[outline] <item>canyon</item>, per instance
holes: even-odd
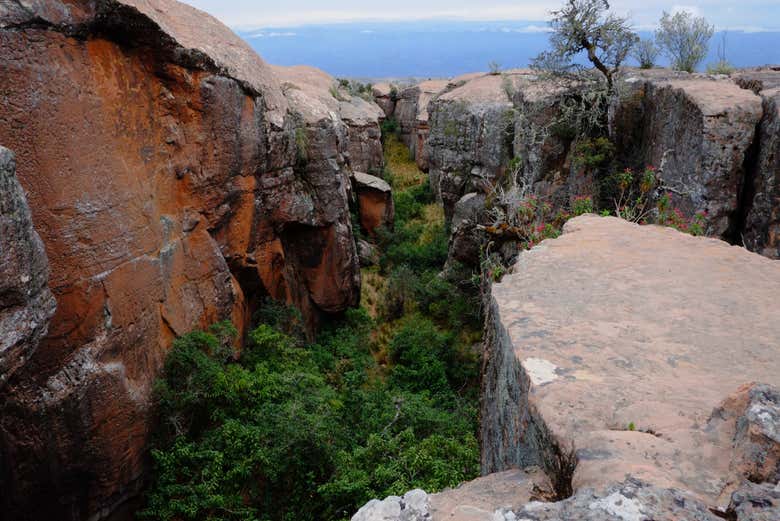
[[[368,504],[355,519],[646,519],[718,519],[712,510],[740,519],[777,519],[780,508],[780,413],[777,320],[773,300],[780,286],[780,69],[741,70],[730,77],[628,69],[621,74],[619,95],[610,100],[608,126],[621,166],[640,169],[652,164],[664,189],[684,216],[702,215],[708,239],[590,214],[570,220],[561,237],[521,253],[516,242],[488,238],[492,192],[515,164],[527,191],[564,207],[583,196],[597,198],[598,182],[583,163],[575,134],[552,130],[582,85],[551,80],[527,69],[426,81],[404,89],[378,83],[367,96],[314,68],[270,66],[218,20],[174,0],[12,1],[0,5],[0,439],[0,519],[128,520],[148,472],[148,448],[154,425],[153,387],[175,338],[227,318],[238,327],[240,340],[264,298],[296,306],[312,339],[321,325],[360,304],[361,280],[358,227],[371,239],[382,228],[392,228],[395,211],[391,187],[383,176],[382,123],[394,121],[417,166],[427,174],[451,232],[447,269],[478,270],[489,240],[512,271],[486,295],[486,335],[482,353],[481,442],[483,479],[432,496],[421,491]]]

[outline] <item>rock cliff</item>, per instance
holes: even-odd
[[[646,166],[656,167],[661,189],[672,195],[673,204],[687,216],[705,214],[706,233],[746,246],[769,257],[777,257],[777,190],[778,154],[777,90],[780,85],[780,71],[766,68],[740,72],[732,78],[672,72],[666,70],[626,71],[620,79],[618,91],[609,112],[609,133],[615,145],[614,155],[622,166],[640,170]],[[556,206],[567,206],[577,195],[593,195],[599,180],[588,177],[578,161],[577,137],[565,128],[563,104],[575,102],[580,95],[578,85],[541,77],[531,71],[515,70],[496,75],[474,74],[450,80],[428,81],[402,91],[394,115],[418,162],[430,173],[434,189],[440,194],[448,220],[452,218],[457,203],[465,194],[489,192],[504,176],[513,159],[529,192],[550,198]],[[471,232],[461,232],[461,239]]]
[[[46,289],[46,261],[9,169],[8,153],[2,152],[3,286],[0,296],[1,330],[6,333],[8,313],[27,313],[28,319],[11,326],[12,340],[3,339],[3,383],[0,416],[0,482],[2,519],[101,519],[135,494],[143,476],[152,384],[175,336],[229,318],[242,329],[264,295],[292,303],[301,309],[311,329],[323,315],[338,313],[359,301],[359,267],[348,210],[351,166],[376,164],[380,108],[361,100],[338,102],[321,109],[301,79],[300,92],[286,84],[237,36],[208,15],[172,0],[45,1],[0,4],[0,77],[4,78],[0,103],[0,142],[16,153],[18,182],[26,189],[33,222],[48,255],[51,271],[48,280],[58,307],[44,335],[53,306]]]

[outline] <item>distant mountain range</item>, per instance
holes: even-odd
[[[526,67],[532,58],[548,46],[547,23],[534,21],[489,22],[427,21],[398,23],[353,23],[287,28],[266,28],[239,32],[268,62],[280,65],[308,64],[318,67],[335,76],[362,78],[397,78],[448,77],[468,72],[487,70],[489,62],[495,61],[505,68]],[[731,31],[726,34],[727,59],[734,65],[740,67],[780,63],[780,30],[774,31]],[[717,33],[711,43],[710,54],[704,64],[717,61],[717,45],[721,40],[721,33]],[[643,36],[650,36],[651,32],[639,32]]]

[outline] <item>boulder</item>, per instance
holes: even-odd
[[[775,521],[780,519],[780,484],[765,483],[759,484],[746,481],[732,496],[728,514],[737,521]]]
[[[354,190],[357,197],[359,217],[362,229],[368,234],[372,236],[376,234],[376,230],[381,226],[392,230],[394,219],[394,206],[391,186],[387,182],[377,177],[360,172],[354,172],[353,177]]]
[[[362,239],[358,239],[356,242],[360,264],[363,267],[378,265],[381,258],[380,250],[374,244]]]
[[[485,240],[485,233],[480,227],[484,222],[485,204],[486,198],[484,194],[472,192],[465,195],[455,204],[451,227],[450,243],[448,249],[447,267],[454,266],[456,262],[472,268],[478,267],[481,259],[482,247]]]
[[[718,421],[725,421],[736,425],[736,431],[732,440],[733,446],[731,465],[733,475],[742,476],[756,483],[780,481],[780,390],[767,385],[747,384],[726,399],[713,413],[711,423]]]
[[[26,190],[33,221],[48,254],[51,272],[49,282],[58,307],[37,350],[26,340],[13,348],[19,356],[2,364],[14,373],[0,392],[0,508],[9,519],[100,519],[108,516],[137,493],[144,478],[152,415],[151,390],[174,337],[228,318],[243,330],[261,298],[268,295],[299,307],[311,332],[323,315],[341,312],[359,300],[359,266],[348,211],[347,128],[336,112],[321,131],[304,124],[295,98],[284,92],[274,72],[241,39],[209,15],[172,0],[106,0],[94,2],[50,1],[0,4],[0,77],[4,78],[0,107],[0,142],[16,152],[19,184]],[[30,290],[47,303],[42,284],[45,263],[33,235],[27,246],[13,254],[29,261]],[[31,339],[43,334],[42,325],[29,333]],[[306,142],[306,161],[301,160],[300,143]],[[48,306],[38,308],[41,325]],[[17,290],[14,303],[24,304]]]
[[[372,93],[375,103],[383,110],[386,119],[393,117],[395,111],[398,95],[398,91],[396,86],[386,82],[381,82],[372,86]]]
[[[15,371],[24,365],[34,354],[40,341],[47,333],[49,321],[55,312],[56,302],[48,286],[49,270],[48,261],[42,241],[34,229],[30,212],[24,192],[16,179],[14,154],[0,146],[0,390],[4,387]]]
[[[777,341],[780,331],[771,303],[780,289],[780,263],[714,239],[696,238],[665,227],[635,225],[615,218],[584,216],[568,221],[562,236],[521,253],[512,273],[493,287],[483,365],[481,407],[483,473],[495,472],[514,466],[538,465],[545,469],[559,494],[586,488],[602,489],[621,482],[627,473],[655,487],[679,489],[712,507],[725,510],[731,492],[756,469],[770,477],[777,460],[770,428],[758,421],[773,407],[775,393],[757,386],[751,398],[761,411],[727,415],[711,414],[731,392],[749,381],[780,387],[780,360]]]
[[[382,500],[372,500],[359,510],[350,520],[354,521],[428,521],[430,517],[430,501],[428,496],[423,490],[417,489],[406,493],[403,497],[390,496]]]

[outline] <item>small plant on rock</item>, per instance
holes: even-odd
[[[646,223],[652,212],[650,200],[657,185],[657,180],[654,167],[646,167],[643,173],[637,176],[632,169],[628,168],[621,172],[612,175],[608,180],[612,185],[615,196],[613,200],[615,215],[631,222]]]
[[[705,236],[707,211],[698,212],[691,218],[687,218],[680,209],[673,206],[671,194],[665,192],[658,200],[656,204],[656,211],[657,215],[656,220],[657,224],[674,228],[681,232],[688,233],[695,236]]]

